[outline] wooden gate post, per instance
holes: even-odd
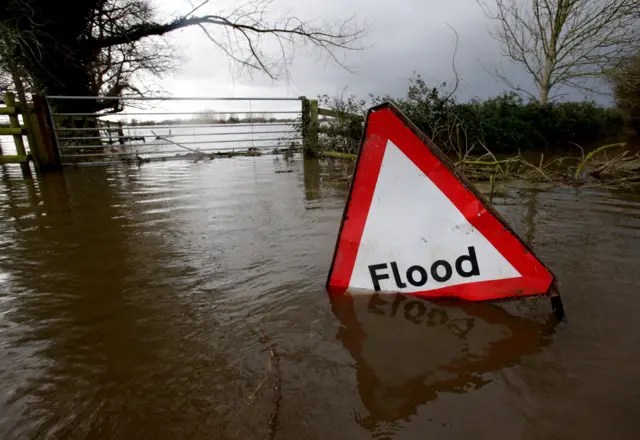
[[[305,97],[301,97],[301,134],[303,142],[303,150],[306,151],[306,147],[308,135],[310,115],[310,101]]]
[[[303,96],[302,101],[302,129],[303,147],[304,157],[316,157],[318,153],[318,100],[309,100]]]
[[[32,95],[33,108],[32,117],[33,135],[38,152],[41,170],[45,171],[52,170],[57,170],[61,168],[61,164],[57,142],[57,138],[54,132],[55,128],[52,124],[52,119],[50,115],[49,108],[43,96],[38,94]]]

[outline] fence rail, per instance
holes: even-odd
[[[223,97],[164,97],[126,96],[122,97],[106,96],[71,96],[49,95],[46,99],[53,100],[81,100],[104,101],[189,101],[284,101],[295,102],[299,101],[305,97],[302,97]]]
[[[214,153],[227,153],[231,152],[235,155],[248,155],[257,151],[281,148],[281,145],[270,145],[268,146],[263,146],[251,148],[245,151],[239,151],[235,148],[207,148],[195,150],[185,153],[185,149],[175,150],[163,150],[162,154],[166,155],[171,154],[182,154],[189,157],[204,155],[210,156]],[[121,151],[112,153],[110,156],[128,156],[141,160],[145,160],[149,158],[144,158],[139,155],[131,156],[130,152]],[[84,153],[76,155],[78,157],[103,157],[104,153]],[[157,156],[156,159],[167,159],[168,157]]]
[[[174,112],[144,112],[108,113],[97,113],[93,112],[89,113],[52,113],[53,116],[64,116],[79,117],[83,116],[96,117],[110,117],[117,116],[121,117],[136,116],[147,116],[170,115],[194,115],[193,111],[178,111]],[[263,111],[237,111],[217,110],[216,113],[223,114],[252,114],[299,114],[301,111],[271,111],[267,110]]]
[[[352,119],[359,120],[363,120],[363,116],[349,113],[331,109],[318,108],[318,114],[322,116],[326,116],[332,118]]]
[[[25,128],[20,127],[18,128],[11,127],[7,128],[0,128],[0,135],[13,136],[21,136],[26,135],[27,131]]]
[[[233,139],[229,140],[214,140],[192,141],[188,141],[160,143],[149,144],[154,147],[173,145],[179,144],[180,145],[212,144],[227,143],[246,143],[247,139]],[[103,149],[110,145],[74,145],[72,146],[61,146],[60,149]],[[144,144],[123,144],[118,146],[118,148],[139,148],[145,146]],[[253,142],[265,142],[269,141],[273,142],[274,138],[261,138],[259,139],[252,139]]]
[[[131,128],[136,128],[140,129],[145,128],[153,129],[180,128],[223,128],[229,124],[183,124],[161,125],[135,125],[122,125],[122,129]],[[231,125],[234,127],[250,127],[273,126],[291,126],[291,121],[286,123],[262,123],[244,124],[240,123]],[[95,128],[79,128],[75,127],[71,128],[63,128],[55,128],[55,132],[74,131],[95,131]]]

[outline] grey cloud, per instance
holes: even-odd
[[[329,60],[304,48],[294,47],[296,56],[291,66],[290,79],[276,82],[259,73],[238,75],[237,66],[231,66],[223,53],[204,37],[199,29],[189,29],[173,35],[172,39],[181,49],[186,60],[180,72],[164,82],[166,89],[177,88],[189,94],[224,93],[271,95],[314,96],[325,94],[334,95],[344,90],[366,98],[369,94],[401,96],[406,93],[408,79],[415,72],[419,73],[431,84],[436,86],[443,81],[451,82],[453,75],[451,61],[455,45],[455,37],[447,23],[459,33],[458,51],[456,65],[461,81],[458,93],[460,99],[494,96],[505,89],[505,85],[482,67],[493,68],[501,63],[500,49],[488,32],[489,24],[474,0],[458,0],[454,2],[444,2],[440,0],[398,0],[394,1],[350,0],[325,0],[321,2],[283,0],[273,5],[276,10],[281,9],[306,19],[320,18],[330,20],[356,16],[359,21],[370,25],[370,30],[364,43],[368,46],[365,50],[336,55],[356,73],[350,73]],[[506,64],[505,70],[513,82],[525,87],[530,87],[530,81],[518,67]],[[278,48],[265,46],[268,52],[277,53]],[[573,92],[572,98],[580,99],[582,94]]]

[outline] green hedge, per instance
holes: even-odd
[[[407,96],[401,99],[386,97],[373,97],[373,103],[391,100],[426,134],[440,147],[450,152],[465,152],[472,148],[472,154],[484,154],[483,144],[494,153],[516,153],[520,151],[551,151],[577,149],[576,144],[584,148],[619,138],[624,133],[625,120],[618,110],[601,106],[593,102],[563,102],[540,105],[536,102],[526,102],[515,93],[506,93],[486,100],[474,99],[469,102],[461,103],[441,89],[427,87],[419,75],[410,80]],[[333,103],[342,101],[343,105],[334,105],[340,109],[362,114],[364,104],[350,97],[347,101],[333,99]],[[354,143],[353,151],[358,148]]]
[[[435,88],[428,88],[422,79],[418,76],[410,80],[408,95],[405,99],[393,100],[410,118],[413,122],[443,148],[462,149],[473,146],[479,148],[483,142],[493,153],[513,153],[529,150],[540,151],[577,148],[574,144],[586,147],[620,136],[624,132],[625,124],[624,118],[618,110],[601,106],[593,102],[563,102],[540,105],[536,102],[526,102],[519,96],[513,93],[507,93],[485,100],[474,99],[466,103],[458,103],[454,98]]]

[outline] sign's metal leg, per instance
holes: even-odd
[[[557,320],[562,321],[565,316],[565,312],[562,300],[557,288],[555,282],[551,289],[550,296],[552,309]]]

